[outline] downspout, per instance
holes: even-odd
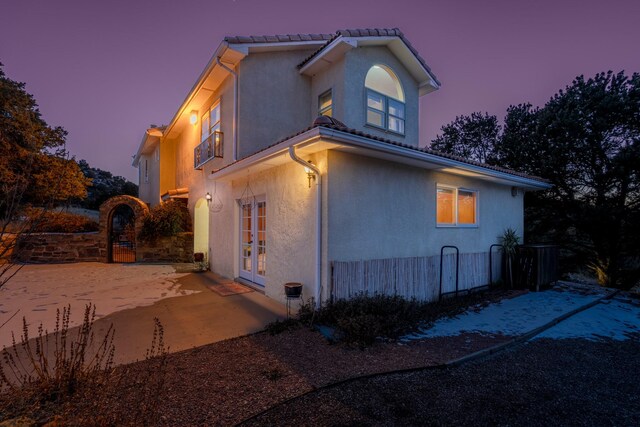
[[[292,144],[288,150],[291,159],[308,169],[312,170],[316,178],[316,260],[315,283],[315,289],[314,296],[316,307],[321,306],[321,270],[322,240],[322,189],[322,177],[319,169],[311,163],[305,161],[296,155],[295,148]]]
[[[237,127],[238,105],[238,76],[236,72],[220,61],[220,57],[216,57],[216,63],[220,66],[226,70],[233,76],[234,80],[234,92],[233,99],[234,97],[233,130],[233,162],[237,161],[237,156],[238,136]]]

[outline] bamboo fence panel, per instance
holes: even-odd
[[[371,294],[399,295],[404,297],[427,301],[437,300],[439,296],[440,264],[440,255],[435,256],[404,258],[394,258],[340,262],[335,260],[332,264],[332,297],[336,299],[348,299],[360,293]],[[464,253],[459,256],[459,278],[458,291],[464,291],[489,284],[489,252],[479,252],[477,253]],[[455,292],[455,253],[447,253],[442,258],[443,273],[442,278],[442,293]],[[493,279],[494,283],[501,278],[501,257],[499,253],[494,253],[492,258]]]

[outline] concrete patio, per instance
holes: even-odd
[[[15,333],[17,341],[22,331],[22,317],[26,318],[30,328],[30,337],[35,336],[40,322],[49,333],[55,329],[56,310],[71,305],[71,327],[81,324],[85,304],[95,303],[97,318],[94,326],[98,337],[104,334],[112,323],[115,329],[116,363],[126,363],[143,358],[151,343],[155,317],[160,320],[164,329],[164,341],[171,353],[259,331],[272,321],[286,317],[286,310],[283,305],[254,291],[222,296],[211,290],[217,279],[212,273],[177,273],[173,266],[163,265],[81,263],[53,265],[26,265],[0,292],[0,325],[7,323],[0,330],[0,348],[11,345],[11,331]]]

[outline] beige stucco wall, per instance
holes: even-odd
[[[159,189],[159,196],[167,192],[168,190],[176,188],[175,184],[176,170],[176,153],[177,139],[163,139],[160,145],[160,166]]]
[[[296,65],[311,54],[314,50],[299,50],[301,51],[283,52],[254,53],[244,58],[239,67],[239,158],[244,157],[302,130],[311,125],[310,103],[311,85],[309,77],[300,75]]]
[[[266,277],[264,289],[267,296],[284,302],[283,284],[289,282],[299,282],[304,284],[303,293],[306,298],[313,296],[315,281],[315,222],[316,184],[309,188],[306,174],[300,165],[291,162],[257,174],[253,174],[248,177],[251,190],[256,197],[265,196],[267,204],[267,248]],[[217,192],[222,198],[224,205],[221,212],[211,214],[211,266],[212,270],[229,277],[237,277],[239,273],[239,209],[237,200],[241,198],[247,187],[247,178],[242,178],[227,184],[221,182],[217,186]],[[326,156],[317,154],[312,160],[322,169],[326,167]]]
[[[362,47],[348,51],[345,56],[344,75],[344,92],[343,96],[344,108],[343,121],[348,126],[377,136],[412,145],[418,146],[419,138],[419,107],[418,84],[393,54],[385,47]],[[401,82],[405,97],[405,136],[372,126],[366,124],[366,94],[364,85],[366,74],[375,63],[385,65],[392,69]]]
[[[333,117],[343,122],[348,125],[345,118],[344,88],[345,76],[345,60],[342,58],[312,77],[311,82],[310,111],[309,123],[316,119],[318,114],[318,104],[319,96],[331,88],[332,91]]]
[[[139,198],[152,207],[160,203],[159,193],[160,187],[160,163],[158,159],[159,157],[155,152],[160,149],[159,143],[150,154],[142,154],[139,159],[138,168]],[[145,163],[148,168],[148,179],[145,179]]]
[[[480,252],[488,251],[490,247],[508,226],[523,233],[523,202],[522,193],[512,198],[511,187],[474,179],[410,167],[382,160],[331,151],[329,155],[328,169],[330,177],[328,191],[328,257],[330,261],[342,261],[437,255],[443,245],[454,245],[459,247],[461,253]],[[436,228],[436,183],[462,187],[479,191],[478,200],[478,226],[473,228]]]

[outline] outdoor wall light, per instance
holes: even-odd
[[[191,124],[194,125],[197,123],[198,117],[198,113],[196,110],[192,110],[190,114],[190,118],[189,119]]]
[[[205,198],[208,206],[209,204],[210,206],[210,204],[212,200],[212,196],[208,191],[205,196]]]
[[[511,187],[511,193],[512,197],[516,197],[518,194],[518,188],[516,186],[512,186],[514,187]]]
[[[306,174],[307,172],[308,183],[308,187],[311,188],[311,181],[316,179],[315,174],[311,168],[307,167],[304,167]],[[310,160],[307,162],[312,165],[313,165],[312,161]]]

